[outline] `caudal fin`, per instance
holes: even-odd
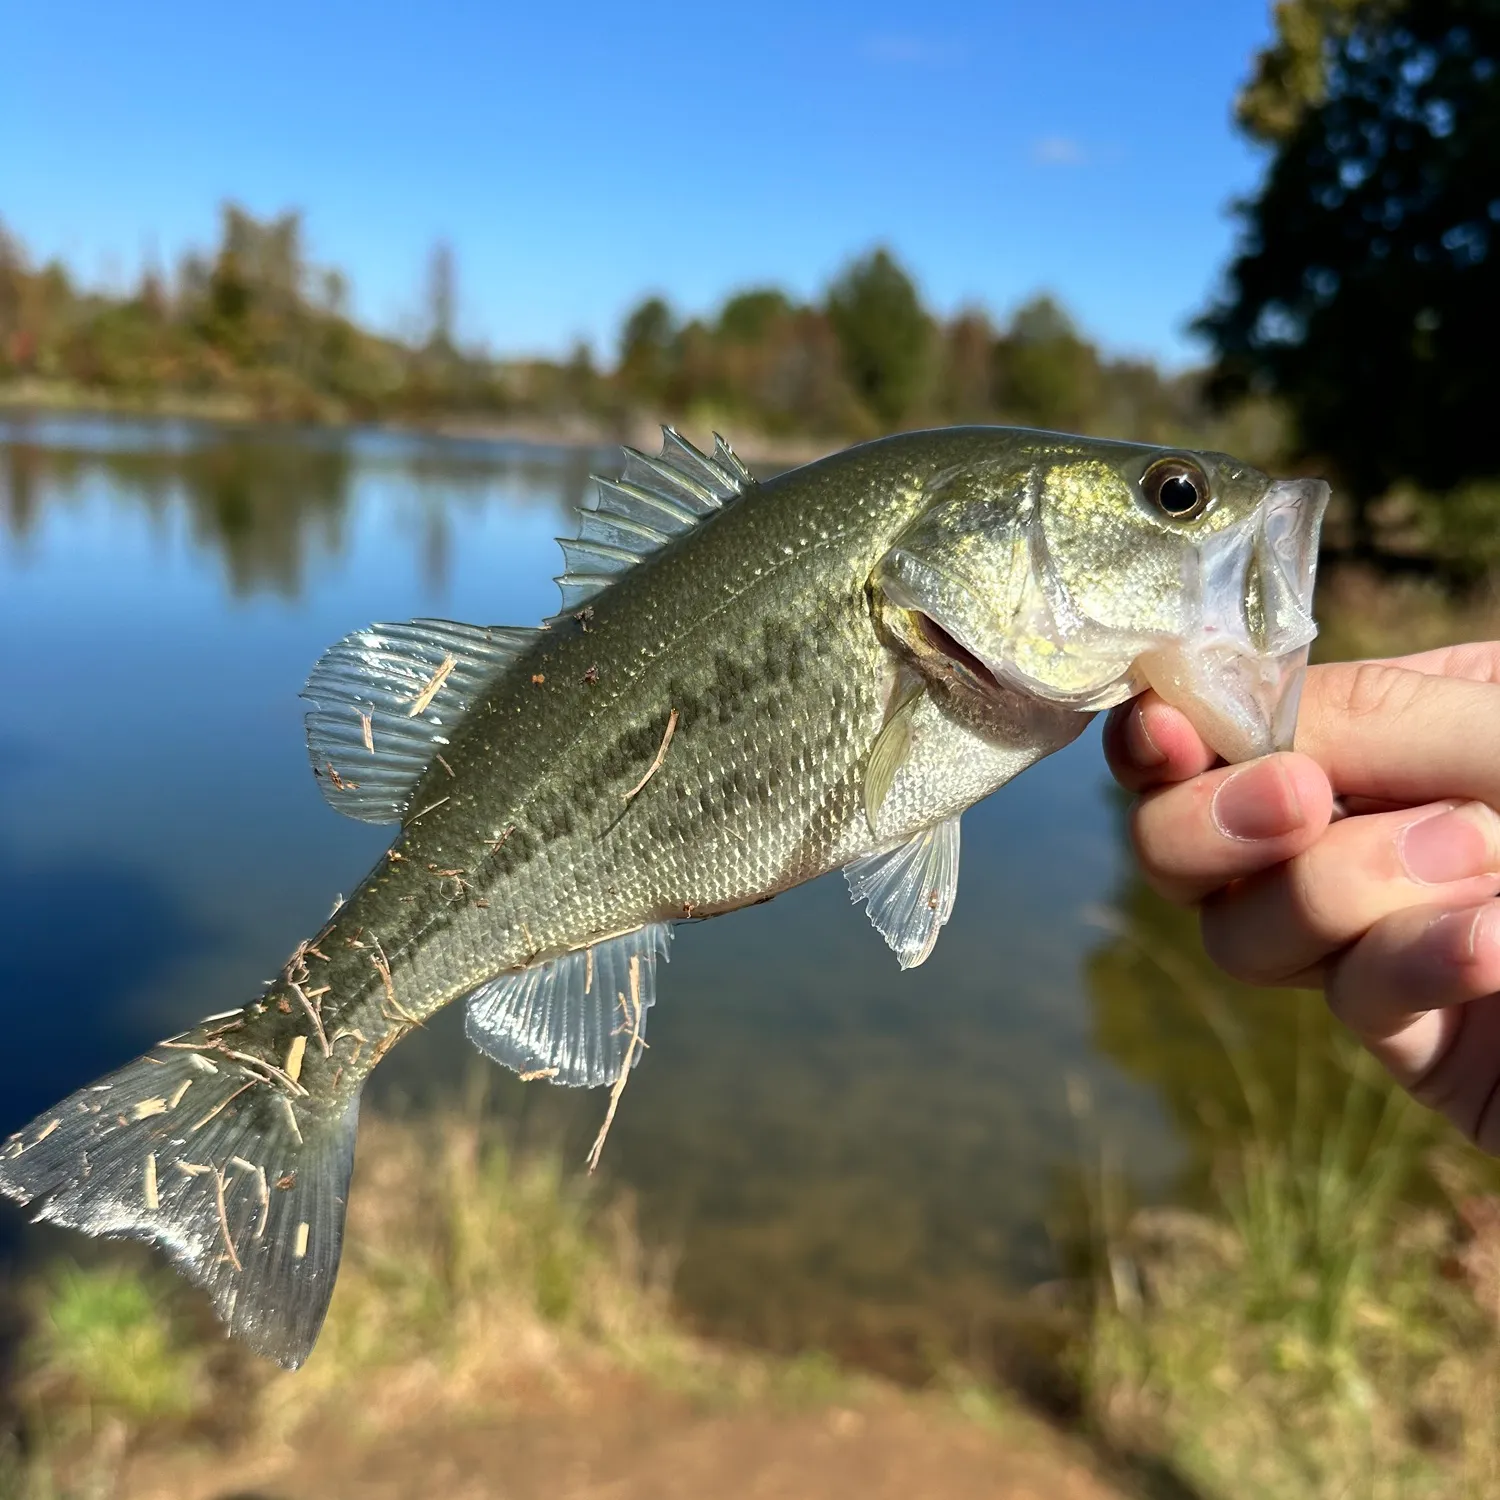
[[[313,1101],[290,1093],[281,1079],[230,1059],[170,1042],[64,1100],[0,1146],[0,1193],[34,1209],[34,1217],[95,1235],[144,1239],[162,1248],[192,1281],[207,1290],[228,1330],[259,1353],[293,1369],[306,1360],[322,1326],[338,1269],[358,1112],[358,1095],[338,1113],[309,1107]]]

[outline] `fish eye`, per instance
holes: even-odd
[[[1150,504],[1168,518],[1179,521],[1193,519],[1204,511],[1212,495],[1207,477],[1197,464],[1183,458],[1171,458],[1157,461],[1146,472],[1141,481],[1143,493]]]

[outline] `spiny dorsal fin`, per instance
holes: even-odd
[[[373,824],[401,821],[414,789],[477,695],[521,655],[541,633],[533,629],[471,626],[447,621],[422,619],[396,624],[376,624],[348,635],[327,650],[314,669],[301,695],[314,705],[306,715],[307,745],[312,766],[326,800],[338,811]]]
[[[671,925],[657,922],[517,971],[502,973],[467,996],[466,1032],[472,1043],[491,1058],[527,1077],[578,1087],[595,1087],[617,1081],[628,1058],[632,1066],[639,1061],[647,1011],[654,1002],[656,958],[668,959]]]
[[[663,427],[663,449],[655,458],[626,447],[623,470],[616,480],[593,475],[598,492],[594,504],[583,510],[579,538],[558,540],[564,551],[565,571],[557,580],[561,589],[564,614],[569,614],[642,559],[672,539],[691,530],[703,518],[742,494],[754,479],[722,437],[715,433],[713,455],[703,454],[670,427]]]

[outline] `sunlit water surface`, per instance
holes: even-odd
[[[557,533],[569,534],[590,466],[609,467],[615,454],[376,435],[303,435],[73,419],[0,420],[0,985],[6,1044],[0,1051],[0,1135],[161,1036],[247,1000],[380,854],[388,833],[341,818],[321,801],[303,751],[298,690],[325,645],[369,621],[431,614],[484,623],[533,623],[556,608]],[[706,1328],[779,1345],[822,1343],[855,1353],[960,1336],[1056,1267],[1052,1232],[1079,1162],[1103,1141],[1140,1182],[1165,1181],[1181,1158],[1169,1108],[1099,1049],[1088,964],[1106,940],[1090,913],[1119,894],[1123,873],[1118,818],[1093,731],[966,816],[959,897],[952,920],[927,965],[904,975],[835,875],[755,909],[680,929],[652,1019],[649,1053],[626,1094],[605,1156],[608,1179],[635,1192],[646,1236],[676,1253],[681,1303]],[[478,1063],[450,1012],[387,1060],[368,1091],[374,1107],[417,1108],[472,1087]],[[521,1084],[492,1070],[491,1102],[529,1139],[560,1137],[580,1157],[603,1111],[604,1097]]]

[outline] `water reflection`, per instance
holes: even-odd
[[[0,427],[0,670],[27,689],[8,698],[0,731],[0,944],[11,1013],[33,1015],[29,1046],[0,1051],[0,1133],[153,1038],[244,1000],[381,852],[387,833],[338,818],[320,802],[301,747],[298,687],[324,644],[371,619],[433,614],[494,623],[530,623],[555,609],[555,546],[602,455],[381,434],[330,435],[55,419]],[[1168,1185],[1196,1128],[1178,1069],[1205,1077],[1202,1053],[1173,1039],[1187,1028],[1175,989],[1089,921],[1112,898],[1153,947],[1164,915],[1134,904],[1096,741],[1091,734],[967,816],[956,914],[928,965],[903,975],[835,876],[748,913],[682,928],[652,1021],[651,1051],[627,1091],[605,1160],[611,1178],[637,1194],[647,1234],[678,1249],[680,1297],[704,1327],[780,1346],[820,1344],[908,1371],[1003,1324],[1017,1288],[1054,1271],[1049,1219],[1079,1146],[1064,1082],[1082,1081],[1098,1120],[1147,1191]],[[399,1048],[371,1082],[372,1107],[417,1107],[459,1091],[475,1062],[451,1013]],[[603,1100],[493,1074],[494,1104],[534,1139],[555,1137],[581,1160]]]
[[[231,593],[239,598],[266,590],[293,601],[309,587],[309,568],[316,558],[341,554],[356,465],[364,476],[393,478],[410,491],[425,583],[433,594],[445,593],[451,561],[451,508],[484,503],[498,482],[546,499],[564,522],[575,513],[585,496],[592,455],[582,450],[452,441],[444,444],[383,433],[348,435],[174,422],[114,422],[0,418],[0,519],[13,541],[23,544],[39,523],[42,504],[73,504],[89,484],[103,482],[114,497],[160,519],[176,504],[185,505],[195,540],[222,557]]]

